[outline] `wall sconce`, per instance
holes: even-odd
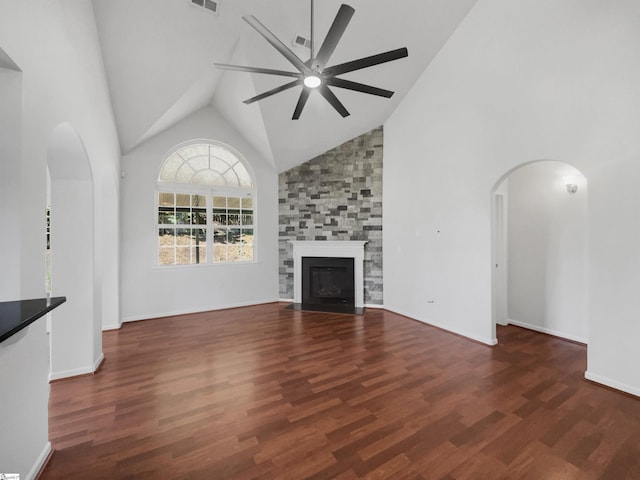
[[[563,179],[567,189],[567,192],[571,194],[575,194],[577,192],[578,186],[576,182],[576,178],[573,176],[564,176]]]

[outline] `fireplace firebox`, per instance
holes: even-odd
[[[302,306],[339,306],[354,309],[355,303],[354,259],[338,257],[302,257]]]

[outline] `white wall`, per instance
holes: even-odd
[[[385,306],[490,344],[494,338],[491,311],[490,192],[498,180],[517,165],[544,159],[563,161],[576,167],[589,179],[588,218],[589,333],[588,368],[590,377],[640,394],[640,350],[636,341],[640,336],[640,264],[640,224],[636,221],[640,195],[640,104],[640,59],[635,48],[640,42],[640,4],[634,0],[616,0],[604,3],[596,0],[523,0],[480,0],[385,126],[384,215]]]
[[[0,135],[0,218],[3,232],[11,232],[11,234],[0,235],[0,266],[0,301],[16,300],[20,295],[20,254],[21,248],[19,231],[21,219],[18,200],[20,196],[21,165],[19,161],[20,155],[20,140],[22,128],[21,122],[22,112],[21,104],[22,90],[22,74],[18,71],[0,68]]]
[[[278,300],[277,261],[278,257],[277,236],[278,227],[277,208],[278,203],[277,176],[272,166],[264,159],[212,108],[208,107],[197,112],[175,126],[150,140],[123,157],[123,167],[126,177],[122,183],[122,317],[126,321],[273,301]],[[156,184],[160,167],[168,151],[176,145],[193,139],[212,139],[228,144],[240,152],[252,166],[257,184],[257,235],[256,262],[244,264],[206,265],[167,267],[157,267],[157,240]]]
[[[22,110],[18,156],[0,161],[19,162],[21,175],[16,180],[20,194],[12,199],[11,208],[20,216],[20,225],[15,231],[21,250],[13,252],[18,260],[11,263],[12,272],[2,272],[13,277],[16,283],[11,292],[11,298],[43,297],[45,293],[45,225],[47,152],[52,133],[57,125],[67,122],[75,127],[84,145],[98,183],[105,175],[116,177],[119,170],[119,148],[98,41],[91,3],[66,0],[38,0],[31,2],[0,0],[0,47],[22,70],[22,96],[12,100],[20,102]],[[18,435],[20,448],[0,446],[0,464],[5,471],[20,473],[22,478],[32,478],[49,449],[47,420],[48,404],[49,343],[44,320],[38,320],[14,345],[0,344],[0,383],[3,387],[2,408],[0,412],[0,428],[11,435],[3,437],[7,441]],[[119,245],[106,245],[100,256],[117,265]],[[52,314],[54,323],[66,321],[63,304]],[[94,207],[102,207],[102,197],[96,192]],[[77,339],[67,338],[67,348],[73,349]],[[117,224],[103,227],[117,230]],[[11,400],[4,401],[7,394],[11,394]],[[61,292],[70,297],[74,292]],[[117,283],[109,287],[117,291]],[[86,228],[94,229],[90,221]],[[4,291],[0,297],[7,299]]]
[[[581,342],[587,343],[587,276],[586,272],[587,238],[587,181],[572,167],[561,162],[543,161],[529,164],[517,169],[509,176],[508,241],[508,308],[510,323]],[[574,194],[568,194],[562,176],[573,175],[578,183],[578,191]]]

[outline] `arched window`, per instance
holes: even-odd
[[[157,183],[158,265],[177,265],[252,261],[254,257],[255,232],[254,225],[255,212],[254,183],[251,174],[239,153],[225,145],[208,141],[200,141],[179,146],[168,154],[161,167]]]

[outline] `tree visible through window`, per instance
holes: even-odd
[[[158,265],[177,265],[250,261],[254,259],[254,215],[253,183],[249,172],[237,153],[225,146],[213,143],[197,143],[182,146],[171,153],[165,160],[160,171],[157,196],[158,248]]]

